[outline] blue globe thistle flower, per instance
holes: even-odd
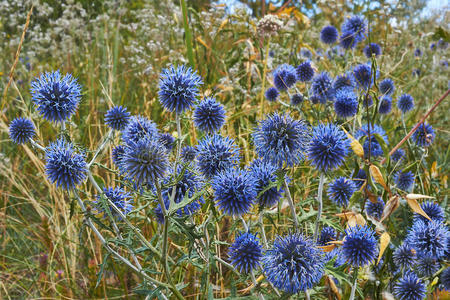
[[[370,146],[370,153],[371,157],[377,157],[383,155],[383,151],[380,145],[375,136],[377,134],[382,137],[386,144],[389,144],[387,136],[385,132],[382,127],[375,124],[371,124],[370,131],[370,136],[369,133],[369,129],[368,124],[364,124],[355,134],[355,139],[359,139],[362,137],[366,137],[363,146],[365,156],[367,157],[369,153],[369,144]],[[370,145],[369,142],[369,135],[370,137]]]
[[[345,207],[348,205],[349,201],[356,189],[355,183],[351,180],[344,177],[340,177],[333,180],[328,187],[327,194],[329,199],[339,206]]]
[[[425,298],[426,294],[426,288],[422,280],[418,278],[416,274],[412,272],[407,272],[396,284],[394,287],[394,295],[401,300],[421,300]]]
[[[105,121],[106,125],[110,127],[111,129],[120,131],[124,129],[127,125],[130,119],[130,114],[131,113],[127,112],[127,109],[121,106],[114,106],[113,108],[109,109],[105,115]]]
[[[178,114],[190,109],[199,94],[199,86],[203,83],[201,77],[189,67],[183,65],[176,67],[172,66],[166,69],[163,69],[160,75],[159,86],[159,100],[165,109]]]
[[[345,49],[347,50],[352,49],[357,45],[357,41],[353,32],[342,32],[341,36],[340,37],[340,46]]]
[[[388,96],[384,96],[381,100],[380,104],[379,105],[379,113],[382,114],[387,114],[391,111],[392,107],[392,99]]]
[[[275,55],[275,51],[274,50],[270,50],[269,53],[269,57],[272,57],[272,59]]]
[[[333,170],[339,167],[344,162],[345,158],[348,154],[348,150],[350,146],[350,142],[345,133],[334,124],[320,124],[313,129],[313,133],[311,141],[308,147],[308,156],[311,161],[312,165],[322,172],[325,172]]]
[[[347,118],[356,115],[358,107],[358,101],[356,95],[351,91],[343,89],[340,89],[336,94],[336,99],[334,103],[334,108],[337,116],[341,118]]]
[[[309,99],[312,103],[313,104],[318,104],[321,100],[321,98],[319,96],[315,95],[311,95]]]
[[[416,144],[417,145],[421,147],[428,147],[432,144],[433,140],[434,142],[435,134],[434,130],[431,125],[423,122],[413,134],[412,138]]]
[[[396,266],[401,268],[405,270],[410,268],[415,264],[416,260],[416,253],[414,249],[409,245],[406,243],[404,243],[396,249],[393,254],[393,260]]]
[[[370,264],[374,261],[378,254],[378,245],[377,241],[375,237],[375,232],[367,226],[360,226],[358,225],[354,227],[349,227],[346,231],[346,236],[344,240],[342,248],[343,250],[343,254],[346,259],[351,265],[356,267],[363,266]]]
[[[422,209],[433,221],[438,222],[444,222],[445,220],[445,215],[444,211],[440,205],[431,201],[426,201],[419,205]],[[414,213],[414,221],[419,220],[419,219],[425,222],[428,222],[429,220],[421,215]]]
[[[167,151],[165,147],[156,140],[144,138],[136,142],[131,142],[125,146],[125,150],[120,161],[119,169],[128,177],[133,180],[139,187],[147,184],[153,183],[158,179],[164,176],[169,164]]]
[[[328,242],[336,240],[336,230],[333,228],[329,226],[326,226],[322,228],[317,244],[323,246],[327,245],[328,243]]]
[[[366,107],[369,107],[373,105],[373,100],[372,96],[367,94],[368,95],[364,95],[363,101],[363,105]]]
[[[133,208],[132,204],[133,200],[131,194],[127,192],[122,188],[118,187],[114,188],[110,187],[108,188],[104,187],[103,190],[105,196],[126,216]],[[93,201],[97,208],[98,212],[105,212],[105,208],[100,201],[101,195],[97,195],[97,200]],[[117,218],[120,218],[119,214],[111,207],[108,205],[109,208],[112,215]]]
[[[364,184],[367,180],[367,176],[364,170],[365,169],[359,169],[358,173],[357,173],[353,179],[353,183],[354,183],[356,188],[359,190]]]
[[[327,100],[331,101],[335,98],[334,97],[335,92],[332,85],[333,85],[333,81],[332,79],[327,72],[323,72],[317,75],[312,79],[311,90],[313,94],[319,97],[321,103],[325,103]]]
[[[422,56],[422,52],[420,48],[416,48],[414,52],[414,56],[417,57],[418,57]]]
[[[129,121],[128,124],[122,132],[122,138],[127,144],[131,144],[136,143],[140,140],[145,138],[150,140],[158,137],[159,133],[155,123],[153,121],[149,120],[145,117],[141,116],[132,116]]]
[[[212,133],[218,131],[224,125],[225,121],[225,116],[226,112],[223,105],[217,102],[213,97],[207,97],[196,106],[193,116],[195,126],[202,131],[208,133]]]
[[[273,75],[274,79],[273,79],[275,87],[280,91],[284,91],[292,87],[295,83],[297,79],[296,76],[296,71],[294,67],[290,65],[286,64],[284,64],[280,66],[273,72]]]
[[[323,27],[320,33],[320,38],[323,43],[328,44],[332,44],[336,42],[338,37],[338,33],[337,29],[333,26],[332,25],[328,25],[328,26]]]
[[[402,112],[403,113],[407,113],[405,112],[409,111],[414,108],[414,100],[412,96],[408,94],[405,94],[401,95],[397,102],[398,109],[399,108]]]
[[[301,48],[300,51],[300,55],[305,58],[310,59],[312,58],[312,54],[310,50],[306,48]]]
[[[282,196],[284,192],[283,188],[277,189],[276,185],[268,189],[267,190],[268,186],[276,182],[277,181],[277,177],[276,173],[278,169],[276,166],[269,162],[260,159],[256,159],[250,164],[249,169],[255,180],[255,189],[258,196],[257,199],[260,208],[269,208],[278,202]]]
[[[112,159],[113,163],[117,166],[120,166],[120,162],[122,158],[125,151],[125,146],[123,145],[118,145],[112,149]]]
[[[279,91],[274,87],[271,87],[267,89],[265,93],[265,96],[267,100],[272,102],[277,100],[277,99],[279,95]]]
[[[391,155],[391,159],[396,163],[402,160],[405,156],[405,152],[402,148],[398,149]]]
[[[62,138],[52,143],[47,147],[45,152],[46,156],[46,163],[45,167],[47,176],[51,182],[56,184],[56,186],[68,190],[73,190],[86,179],[87,168],[87,164],[85,160],[85,155],[76,153],[73,145]]]
[[[377,201],[378,202],[374,203],[369,199],[366,201],[366,205],[365,207],[367,215],[368,215],[378,220],[380,219],[382,215],[384,210],[385,204],[381,197],[378,197]]]
[[[197,155],[197,151],[195,147],[190,146],[186,146],[181,149],[181,156],[182,160],[186,162],[190,162],[194,160],[195,159]]]
[[[158,142],[169,152],[173,149],[175,141],[175,138],[169,133],[163,133],[158,136]]]
[[[221,172],[238,165],[240,157],[238,148],[233,139],[216,134],[211,136],[207,136],[200,141],[197,147],[197,164],[200,171],[205,177],[210,178]]]
[[[408,233],[406,240],[417,252],[418,257],[424,256],[428,256],[437,259],[444,257],[446,251],[448,246],[448,239],[449,231],[446,225],[440,222],[425,222],[421,220],[416,220],[413,224]]]
[[[450,267],[448,267],[441,273],[440,280],[443,286],[446,291],[450,291]]]
[[[416,68],[412,70],[412,75],[418,77],[421,75],[421,70],[417,68]]]
[[[346,260],[344,256],[343,255],[342,248],[340,247],[338,248],[333,248],[332,251],[328,252],[325,253],[325,261],[328,262],[333,259],[335,258],[335,260],[333,266],[335,268],[337,268],[345,264],[346,262]]]
[[[369,65],[365,64],[358,64],[353,70],[353,75],[357,84],[359,88],[366,90],[370,88],[373,83],[373,71]]]
[[[350,16],[352,17],[346,19],[343,23],[341,28],[341,32],[345,32],[352,33],[357,43],[360,42],[365,39],[365,35],[367,30],[367,26],[366,22],[364,18],[360,16]]]
[[[272,115],[268,115],[265,120],[260,121],[259,126],[256,127],[253,133],[253,138],[256,151],[261,158],[281,168],[283,165],[292,166],[303,159],[305,149],[310,137],[310,130],[306,123],[302,120],[294,120],[287,114],[283,114],[273,113]]]
[[[230,168],[220,173],[213,178],[212,186],[215,192],[214,192],[216,204],[225,214],[233,216],[240,216],[250,211],[251,207],[255,200],[257,195],[255,187],[255,180],[250,172],[240,170],[236,168]]]
[[[351,73],[347,73],[347,74],[338,75],[335,79],[333,83],[333,89],[338,93],[341,89],[349,91],[353,91],[355,84],[353,77]]]
[[[406,191],[410,190],[413,186],[415,179],[415,177],[413,173],[409,171],[405,172],[401,171],[398,171],[396,174],[394,179],[396,186],[400,189],[404,191]]]
[[[27,142],[32,138],[35,136],[35,128],[31,120],[26,118],[24,118],[18,117],[20,118],[16,118],[12,121],[11,122],[9,126],[9,135],[12,141],[17,144],[23,144]]]
[[[381,48],[378,44],[374,43],[370,43],[368,46],[367,44],[363,50],[363,52],[367,58],[371,58],[373,54],[375,57],[380,56],[382,52]]]
[[[304,99],[302,94],[297,94],[297,93],[293,95],[292,95],[290,99],[291,103],[291,105],[296,106],[300,105],[303,101]]]
[[[386,78],[379,83],[378,88],[379,86],[379,91],[384,95],[391,96],[393,93],[395,89],[395,87],[394,83],[391,79],[387,78]]]
[[[314,76],[314,70],[312,66],[311,65],[310,61],[306,61],[297,66],[296,71],[297,80],[301,82],[306,82],[311,80]]]
[[[436,50],[436,44],[433,42],[434,43],[430,43],[430,50],[433,50],[431,51]]]
[[[237,235],[233,244],[229,248],[228,254],[230,258],[231,263],[239,272],[244,273],[249,273],[253,270],[257,268],[260,264],[262,256],[262,248],[258,239],[255,234],[249,233],[242,233]]]
[[[415,266],[417,273],[421,276],[426,277],[430,277],[437,272],[440,268],[440,263],[435,259],[434,258],[425,256],[426,257],[419,257]]]
[[[324,258],[321,250],[317,248],[316,244],[309,239],[298,233],[294,233],[283,237],[279,236],[276,239],[272,248],[265,253],[262,259],[264,268],[264,272],[268,281],[272,283],[275,287],[287,293],[294,294],[311,288],[320,281],[324,271]]]
[[[73,78],[71,74],[66,74],[63,78],[59,71],[42,74],[31,83],[31,88],[32,100],[37,107],[39,112],[46,120],[56,122],[63,122],[69,119],[76,111],[81,99],[81,87],[75,78]]]

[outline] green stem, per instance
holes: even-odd
[[[296,232],[297,231],[298,231],[299,226],[295,209],[295,206],[291,195],[287,181],[287,180],[285,177],[284,184],[286,197],[291,210],[293,220]]]
[[[349,300],[353,300],[355,299],[355,295],[357,283],[358,273],[358,268],[356,267],[354,267],[354,281],[352,287],[351,293],[349,299]]]
[[[185,0],[180,0],[180,4],[182,9],[183,18],[183,22],[185,33],[185,39],[186,43],[188,60],[189,60],[189,64],[193,67],[195,66],[194,63],[193,47],[192,42],[192,37],[188,21],[187,7],[186,2]]]
[[[321,173],[319,182],[318,193],[318,202],[319,204],[317,216],[315,224],[315,229],[313,238],[315,242],[316,240],[317,242],[318,234],[319,224],[322,212],[322,205],[323,207],[322,199],[323,189],[325,176],[324,173]]]

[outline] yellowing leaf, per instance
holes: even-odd
[[[386,184],[381,172],[378,167],[374,165],[370,165],[369,170],[372,176],[375,180],[378,183],[387,191],[389,191],[389,189]]]
[[[199,35],[196,39],[196,40],[208,49],[210,50],[209,44],[208,46],[205,41],[203,41]]]
[[[438,176],[437,167],[437,161],[435,161],[432,163],[431,170],[431,176],[432,178],[436,178]]]
[[[218,32],[221,31],[228,22],[228,19],[224,19],[219,27]]]
[[[414,212],[419,214],[423,216],[429,220],[431,221],[431,219],[423,210],[418,203],[416,199],[410,198],[409,199],[408,194],[406,198],[406,199],[409,205]]]
[[[357,213],[355,217],[356,219],[356,223],[361,226],[364,226],[366,223],[366,221],[362,215],[358,213],[358,215]]]
[[[432,286],[436,285],[438,283],[439,277],[435,277],[432,282],[431,285]]]
[[[381,235],[380,240],[380,250],[377,262],[377,264],[379,263],[384,252],[389,244],[390,240],[390,235],[387,233],[389,232],[385,232]]]
[[[406,197],[408,199],[414,200],[421,199],[432,199],[435,197],[425,195],[417,194],[407,194]]]
[[[341,300],[341,296],[337,287],[332,277],[331,276],[327,276],[327,280],[328,284],[330,287],[332,291],[336,296],[338,300]]]
[[[336,244],[329,244],[331,245],[319,246],[317,247],[322,249],[322,251],[327,252],[331,252],[336,246]]]
[[[380,220],[380,222],[382,222],[386,219],[399,207],[399,203],[400,203],[398,195],[395,195],[391,197],[386,204],[381,217]]]
[[[352,135],[345,130],[345,128],[341,127],[343,131],[347,134],[348,137],[351,141],[350,145],[355,154],[362,158],[364,157],[364,150],[362,146],[359,142],[359,141],[355,139]]]

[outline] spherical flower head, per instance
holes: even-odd
[[[333,83],[333,88],[336,92],[337,94],[341,90],[353,91],[355,84],[354,79],[351,73],[347,73],[347,74],[338,75],[335,79]]]
[[[325,253],[325,261],[328,262],[333,259],[335,258],[335,260],[333,265],[336,269],[337,268],[345,264],[346,262],[346,260],[343,255],[342,248],[340,247],[338,248],[333,248],[332,251],[328,252]]]
[[[291,105],[296,106],[300,105],[304,100],[303,95],[301,94],[296,94],[298,93],[294,94],[293,94],[290,99]]]
[[[23,144],[27,142],[32,138],[35,136],[35,128],[31,120],[26,118],[24,118],[18,117],[20,118],[16,118],[10,123],[9,128],[9,135],[12,141],[17,144]]]
[[[186,146],[181,149],[181,156],[182,160],[186,162],[190,162],[194,160],[195,159],[197,155],[197,151],[195,147],[190,146]]]
[[[311,95],[309,99],[312,103],[313,104],[319,104],[317,103],[321,102],[321,98],[319,96],[315,95]]]
[[[405,191],[409,191],[413,186],[415,179],[415,178],[414,174],[410,171],[402,172],[404,171],[398,171],[395,176],[394,180],[397,187],[402,190]]]
[[[349,227],[346,231],[346,236],[344,240],[342,248],[343,250],[343,254],[346,259],[351,265],[356,267],[363,266],[370,264],[374,261],[378,254],[378,245],[377,241],[375,237],[375,232],[367,226],[362,226],[358,225],[353,227]]]
[[[435,134],[434,130],[431,125],[426,123],[422,123],[415,132],[414,132],[412,137],[415,143],[420,147],[428,147],[432,144],[433,140],[434,142]]]
[[[169,133],[163,133],[158,136],[158,140],[161,145],[169,152],[172,150],[175,142],[175,138]]]
[[[393,260],[396,266],[401,268],[405,270],[410,268],[415,264],[416,260],[416,253],[414,249],[409,245],[406,243],[404,243],[396,249],[393,254]]]
[[[356,190],[356,186],[354,182],[350,179],[344,177],[340,177],[333,180],[328,187],[327,194],[330,200],[334,202],[337,206],[345,207],[347,206],[351,197]]]
[[[221,172],[238,165],[240,157],[238,148],[233,139],[216,134],[211,136],[207,136],[200,141],[197,147],[197,164],[200,171],[206,178],[211,178]]]
[[[159,86],[159,100],[165,109],[178,114],[190,109],[199,94],[199,86],[203,83],[201,77],[189,67],[183,65],[176,67],[172,66],[169,68],[163,69],[160,75]]]
[[[402,148],[398,149],[391,155],[391,159],[396,163],[402,160],[405,156],[405,152]]]
[[[379,86],[379,91],[384,95],[391,96],[393,93],[395,89],[395,87],[394,83],[391,79],[387,78],[386,78],[379,83],[378,88]]]
[[[313,129],[312,137],[307,150],[309,160],[311,160],[312,165],[320,171],[325,172],[331,171],[339,167],[344,162],[345,158],[348,154],[348,150],[350,146],[350,142],[345,133],[334,124],[320,124]]]
[[[401,95],[397,102],[397,106],[402,113],[405,113],[413,109],[414,107],[414,100],[412,96],[408,94],[404,94],[402,95]]]
[[[338,37],[338,33],[337,29],[333,26],[332,25],[328,25],[328,26],[323,27],[320,33],[320,38],[323,43],[328,44],[332,44],[336,42]]]
[[[433,220],[431,221],[440,222],[444,222],[445,220],[445,215],[444,211],[440,205],[431,201],[426,201],[419,205],[425,213]],[[426,222],[430,221],[428,219],[419,214],[415,213],[414,216],[414,221],[419,220],[419,219],[425,222]]]
[[[163,177],[168,167],[169,162],[166,148],[156,140],[144,138],[136,142],[131,142],[125,146],[125,150],[120,161],[119,169],[129,178],[133,180],[138,186],[154,183],[158,179]]]
[[[120,131],[124,129],[127,125],[130,119],[130,114],[124,107],[120,106],[114,106],[113,108],[109,109],[105,115],[105,121],[106,125],[110,127],[111,129]]]
[[[320,281],[324,271],[324,258],[321,251],[314,242],[299,233],[294,233],[283,237],[279,236],[276,239],[272,248],[265,253],[262,259],[264,267],[264,272],[268,281],[272,283],[277,288],[287,293],[294,294],[311,288]]]
[[[327,72],[322,72],[314,77],[312,80],[311,89],[312,93],[320,98],[320,103],[325,103],[327,100],[332,101],[334,98],[335,92],[333,88],[333,81],[332,79]]]
[[[250,164],[249,169],[255,181],[255,189],[258,196],[257,201],[261,209],[262,208],[269,208],[278,202],[281,198],[284,191],[283,189],[279,189],[275,186],[268,188],[271,184],[273,184],[277,181],[277,177],[276,173],[278,169],[276,166],[269,162],[260,159],[256,159]]]
[[[363,146],[365,156],[367,157],[369,153],[369,146],[370,148],[370,153],[371,157],[377,157],[383,155],[383,151],[375,135],[378,134],[383,139],[386,144],[389,144],[387,136],[385,132],[382,127],[375,124],[371,124],[370,129],[370,135],[369,132],[369,128],[368,124],[364,124],[355,134],[355,138],[360,139],[361,137],[365,137],[365,140]],[[369,135],[370,137],[370,144],[369,141]]]
[[[66,190],[73,190],[86,179],[87,167],[84,154],[77,154],[73,145],[61,138],[48,146],[45,151],[46,157],[46,163],[45,167],[47,176],[51,182],[56,184],[57,187],[61,187]]]
[[[368,58],[371,58],[373,54],[376,57],[380,55],[381,55],[382,51],[380,46],[378,44],[374,43],[370,43],[368,46],[367,44],[363,50],[364,55]]]
[[[328,242],[336,240],[336,230],[333,228],[329,226],[326,226],[322,228],[318,241],[318,245],[324,246],[328,244]]]
[[[250,172],[240,170],[237,168],[230,168],[220,173],[213,178],[212,186],[215,192],[214,192],[216,204],[225,214],[232,216],[241,216],[244,214],[249,212],[255,200],[257,195],[255,187],[255,180]]]
[[[311,65],[310,61],[306,61],[297,66],[296,71],[297,80],[301,82],[307,82],[311,80],[313,78],[314,74],[314,70],[312,66]]]
[[[230,258],[231,263],[239,272],[244,273],[249,273],[260,265],[260,263],[262,256],[262,248],[260,244],[259,239],[254,234],[250,233],[240,233],[236,238],[232,245],[229,248],[228,254]]]
[[[300,55],[305,58],[310,59],[312,59],[312,54],[310,50],[306,48],[301,48],[300,51]]]
[[[76,80],[71,74],[66,74],[63,78],[59,71],[42,74],[31,83],[31,88],[32,100],[37,107],[38,112],[47,120],[54,122],[63,122],[69,119],[76,111],[81,99],[81,87]]]
[[[418,57],[422,56],[422,52],[420,48],[416,48],[414,52],[414,56],[417,57]]]
[[[265,93],[265,97],[268,101],[272,102],[276,101],[279,95],[279,91],[274,87],[271,87],[267,89]]]
[[[373,72],[372,67],[366,64],[358,64],[353,70],[353,75],[357,84],[360,89],[366,90],[370,88],[373,83]]]
[[[381,197],[378,197],[377,201],[376,203],[372,202],[369,198],[366,202],[366,206],[365,207],[367,215],[376,219],[376,220],[380,220],[384,210],[385,204]]]
[[[371,95],[368,94],[363,96],[363,104],[365,107],[369,107],[373,105],[373,99]]]
[[[446,291],[450,291],[450,267],[448,267],[441,273],[440,280],[443,286]]]
[[[429,277],[430,277],[436,273],[440,268],[440,263],[435,259],[431,257],[423,256],[425,257],[419,257],[415,266],[415,268],[420,276]]]
[[[122,138],[127,144],[131,144],[136,143],[140,140],[144,138],[150,140],[158,137],[159,133],[155,123],[145,117],[139,116],[132,116],[129,121],[127,125],[122,132]]]
[[[384,96],[381,100],[379,107],[379,108],[378,112],[381,114],[387,114],[391,111],[392,107],[392,99],[388,96]]]
[[[340,89],[336,94],[336,99],[334,102],[334,107],[336,115],[341,118],[347,118],[356,115],[358,107],[358,102],[357,97],[352,91],[345,89]]]
[[[418,278],[416,274],[412,272],[407,272],[396,284],[394,287],[394,295],[400,300],[421,300],[425,298],[426,294],[426,289],[425,285],[422,280]]]
[[[354,183],[356,188],[359,189],[363,186],[367,179],[367,176],[364,170],[365,169],[359,169],[358,173],[356,175],[353,179],[353,183]]]
[[[357,43],[360,42],[365,39],[365,35],[367,30],[367,26],[366,22],[364,18],[360,16],[350,16],[352,17],[346,19],[343,23],[341,28],[341,32],[345,32],[353,34],[354,38]]]
[[[212,133],[218,131],[224,125],[225,121],[225,116],[226,112],[223,105],[217,102],[213,97],[207,97],[196,106],[193,116],[195,126],[202,131],[208,133]]]
[[[273,77],[274,77],[273,81],[276,88],[280,91],[284,91],[292,87],[295,83],[297,79],[296,76],[296,71],[294,67],[290,65],[286,64],[284,64],[280,66],[273,72]]]
[[[357,46],[357,41],[353,32],[349,31],[345,32],[342,32],[341,36],[340,37],[340,46],[345,49],[347,50],[355,48],[356,44]]]
[[[122,158],[125,151],[125,146],[123,145],[118,145],[112,149],[112,160],[115,165],[118,166],[120,165],[120,162]]]
[[[127,192],[122,188],[118,187],[114,188],[110,187],[106,188],[106,186],[103,190],[105,196],[126,216],[133,208],[132,204],[133,200],[131,194]],[[117,218],[120,218],[119,214],[108,204],[104,204],[100,201],[101,195],[97,195],[97,200],[93,202],[96,206],[99,213],[100,212],[106,213],[105,210],[109,208],[112,215]]]
[[[426,256],[431,257],[437,259],[444,257],[446,251],[448,246],[448,239],[449,231],[446,225],[440,222],[433,221],[431,222],[427,222],[420,220],[416,220],[411,227],[407,236],[406,240],[417,252],[417,257]]]
[[[302,120],[294,120],[287,114],[281,114],[275,113],[271,115],[268,115],[265,120],[260,121],[259,126],[253,131],[253,138],[256,151],[261,158],[281,168],[285,165],[292,166],[303,159],[305,149],[310,137],[310,130],[306,123]]]

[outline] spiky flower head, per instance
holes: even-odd
[[[431,125],[426,123],[422,123],[415,132],[414,132],[412,137],[417,146],[424,147],[429,147],[434,140],[435,136],[435,134],[434,130]]]
[[[422,50],[420,48],[416,48],[414,52],[414,56],[417,57],[423,56],[422,55]]]
[[[404,191],[409,191],[413,186],[415,179],[415,178],[414,174],[410,171],[402,172],[404,171],[398,171],[395,176],[394,180],[398,188]]]
[[[318,97],[319,97],[321,103],[326,103],[327,100],[330,101],[334,100],[335,92],[333,88],[333,80],[329,75],[327,72],[322,72],[314,77],[312,80],[311,88],[312,94]]]
[[[248,233],[241,233],[237,235],[234,242],[229,248],[228,254],[230,258],[231,263],[239,272],[244,273],[249,273],[253,270],[257,268],[260,264],[262,256],[262,248],[259,241],[258,237],[252,233],[246,232]]]
[[[197,154],[197,150],[195,147],[191,146],[186,146],[181,149],[181,157],[185,162],[189,162],[194,160],[195,159]]]
[[[444,222],[445,220],[445,215],[444,211],[440,205],[431,201],[426,201],[419,205],[422,209],[433,221],[438,222]],[[419,219],[425,222],[426,222],[430,221],[428,219],[419,214],[415,213],[414,216],[414,221],[419,220]]]
[[[9,135],[12,141],[17,144],[23,144],[27,142],[32,138],[35,136],[35,128],[31,120],[26,118],[18,117],[20,118],[16,118],[12,121],[11,122],[9,126]]]
[[[115,165],[118,166],[120,165],[120,162],[122,158],[125,151],[125,146],[123,145],[118,145],[112,149],[112,160]]]
[[[405,156],[405,151],[402,149],[401,148],[397,149],[391,156],[391,159],[396,163],[402,160]]]
[[[401,300],[421,300],[425,298],[426,294],[426,289],[425,285],[422,280],[418,278],[416,274],[412,272],[407,272],[396,284],[394,287],[394,295]]]
[[[73,190],[86,179],[87,168],[87,164],[85,160],[85,155],[83,154],[76,153],[75,148],[71,142],[67,142],[62,138],[48,145],[45,151],[46,157],[46,163],[45,167],[47,176],[51,182],[56,184],[56,186],[68,190]]]
[[[224,125],[225,121],[225,116],[226,112],[223,105],[219,103],[212,97],[207,97],[196,106],[193,116],[195,126],[202,131],[208,133],[212,133],[218,131]]]
[[[166,148],[156,140],[144,138],[136,142],[131,142],[125,146],[125,150],[120,161],[119,169],[129,178],[133,180],[136,185],[141,186],[154,183],[158,179],[163,177],[168,167],[169,162]]]
[[[448,267],[441,273],[440,280],[443,286],[446,291],[450,291],[450,267]]]
[[[383,95],[391,96],[395,90],[395,86],[393,81],[389,78],[386,78],[380,82],[378,86],[380,91]]]
[[[326,172],[331,171],[339,167],[344,162],[345,158],[348,154],[348,150],[350,146],[350,141],[344,132],[334,124],[320,124],[313,129],[312,137],[307,150],[309,160],[311,160],[312,165],[322,172]]]
[[[270,185],[274,185],[277,181],[277,177],[276,173],[278,169],[278,167],[267,161],[263,161],[262,159],[256,159],[250,164],[249,169],[255,180],[255,189],[258,196],[257,201],[261,209],[262,208],[269,208],[278,202],[282,196],[284,192],[283,188],[278,189],[276,185],[269,188]]]
[[[126,216],[133,208],[132,204],[133,200],[131,194],[125,191],[123,188],[117,187],[116,188],[110,187],[106,188],[106,186],[103,190],[105,196]],[[120,218],[118,213],[107,203],[102,203],[101,199],[101,195],[97,195],[97,200],[93,201],[96,207],[98,212],[106,213],[105,210],[109,208],[111,215],[117,218]]]
[[[226,214],[232,216],[240,216],[250,211],[252,205],[256,199],[257,194],[255,187],[255,180],[250,172],[236,168],[230,168],[215,176],[213,179],[212,186],[214,190],[216,205]]]
[[[279,95],[279,92],[275,87],[271,87],[267,89],[265,93],[265,97],[267,100],[272,102],[277,100],[277,99]]]
[[[357,96],[355,95],[353,91],[346,89],[340,89],[336,94],[336,99],[334,102],[334,107],[336,115],[341,118],[346,118],[354,116],[357,112],[358,106]]]
[[[425,257],[419,257],[415,266],[417,273],[421,276],[425,277],[429,277],[435,274],[440,268],[440,263],[435,259],[431,257],[423,256]]]
[[[292,166],[301,161],[304,157],[304,152],[310,137],[310,130],[307,124],[302,120],[295,120],[291,118],[289,114],[283,114],[273,113],[272,115],[268,115],[265,120],[260,121],[259,126],[256,127],[253,133],[253,138],[256,150],[259,156],[265,160],[279,167],[283,167],[283,165]]]
[[[310,50],[306,48],[301,48],[300,51],[300,55],[305,58],[310,59],[312,59],[312,54]]]
[[[295,83],[297,79],[296,76],[296,71],[294,67],[290,65],[286,64],[283,64],[273,71],[273,82],[276,88],[280,91],[284,91],[292,87]]]
[[[367,215],[376,219],[376,220],[380,220],[384,210],[385,204],[382,198],[380,197],[379,196],[376,203],[372,202],[369,198],[366,202],[366,206],[365,207]]]
[[[383,139],[386,144],[389,144],[387,136],[385,132],[381,126],[375,124],[371,124],[370,129],[370,133],[368,124],[364,124],[355,134],[355,138],[360,139],[361,137],[365,137],[363,147],[365,156],[367,157],[369,153],[369,146],[370,148],[370,153],[371,157],[377,157],[383,155],[383,150],[375,135],[379,135]],[[370,144],[369,141],[369,136],[370,138]]]
[[[329,226],[326,226],[322,228],[317,244],[323,246],[327,245],[330,241],[332,241],[336,240],[336,230],[333,228]]]
[[[384,96],[381,100],[379,107],[379,108],[378,112],[381,114],[388,114],[392,109],[392,99],[388,96]]]
[[[159,133],[155,123],[145,117],[141,116],[132,116],[124,130],[122,132],[122,139],[128,144],[138,143],[137,142],[142,139],[155,139],[158,137]]]
[[[378,44],[374,43],[369,43],[371,44],[366,45],[364,49],[363,48],[363,52],[367,58],[371,58],[373,54],[376,57],[380,55],[381,55],[382,51],[380,46]]]
[[[333,83],[333,88],[338,94],[340,90],[342,90],[353,91],[355,84],[354,79],[351,73],[345,73],[347,74],[338,75],[335,79]]]
[[[300,105],[304,100],[303,95],[301,94],[295,93],[297,94],[293,94],[290,99],[291,105],[296,106]]]
[[[448,246],[448,239],[449,231],[446,225],[440,222],[433,221],[431,222],[426,222],[419,219],[414,222],[407,235],[406,240],[417,252],[418,257],[425,256],[431,257],[436,259],[440,259],[444,256]]]
[[[408,94],[402,94],[398,100],[397,103],[398,108],[403,112],[401,113],[405,113],[413,109],[414,107],[414,100],[412,96]]]
[[[328,188],[327,194],[330,200],[331,200],[336,204],[343,207],[347,206],[351,197],[356,189],[354,182],[350,179],[344,177],[340,177],[333,180],[330,184]]]
[[[58,69],[58,71],[41,74],[39,78],[35,78],[31,85],[32,100],[37,107],[38,112],[47,120],[54,122],[63,122],[69,119],[76,111],[81,99],[81,87],[75,78],[73,78],[71,74],[66,74],[63,78]]]
[[[416,260],[416,253],[414,249],[409,245],[406,243],[404,243],[398,247],[395,250],[393,254],[393,260],[396,266],[401,268],[405,270],[410,268],[415,264]]]
[[[312,66],[311,65],[310,61],[306,61],[297,66],[296,71],[297,80],[302,82],[306,82],[309,81],[313,78],[314,74],[314,70]]]
[[[318,96],[313,94],[313,95],[310,96],[309,100],[310,100],[312,104],[318,104],[321,100],[322,99]]]
[[[240,157],[238,148],[233,139],[216,134],[204,137],[199,143],[197,147],[197,164],[200,171],[206,178],[212,178],[217,174],[238,165]]]
[[[361,16],[356,16],[356,15],[348,18],[344,21],[341,28],[341,32],[351,33],[354,37],[354,38],[357,43],[360,42],[365,39],[365,35],[367,30],[367,25],[365,19]]]
[[[377,256],[378,252],[378,245],[377,241],[375,237],[375,233],[370,227],[357,225],[358,226],[350,227],[346,230],[346,236],[342,247],[344,256],[351,265],[356,267],[363,266],[370,264],[374,261]]]
[[[172,150],[175,142],[175,138],[169,133],[163,133],[158,136],[158,142],[169,152]]]
[[[330,25],[326,25],[328,26],[323,27],[320,33],[320,38],[323,43],[328,44],[332,44],[336,42],[338,37],[338,32],[337,30],[334,26]]]
[[[105,115],[105,121],[106,125],[110,127],[111,129],[120,131],[124,129],[127,125],[130,119],[130,114],[131,113],[127,112],[127,109],[121,106],[115,106],[110,109],[109,109]]]
[[[268,281],[272,283],[275,287],[287,293],[294,294],[311,288],[320,281],[324,271],[324,258],[321,251],[314,242],[299,233],[294,233],[283,237],[279,235],[276,239],[272,248],[265,253],[262,259],[264,272]]]
[[[370,88],[373,83],[373,72],[372,67],[366,64],[358,64],[353,70],[353,75],[357,84],[360,89],[366,90]]]
[[[199,94],[199,86],[203,83],[201,77],[189,67],[183,65],[176,67],[172,66],[166,69],[163,69],[160,75],[159,86],[159,100],[165,109],[178,114],[190,109]]]

